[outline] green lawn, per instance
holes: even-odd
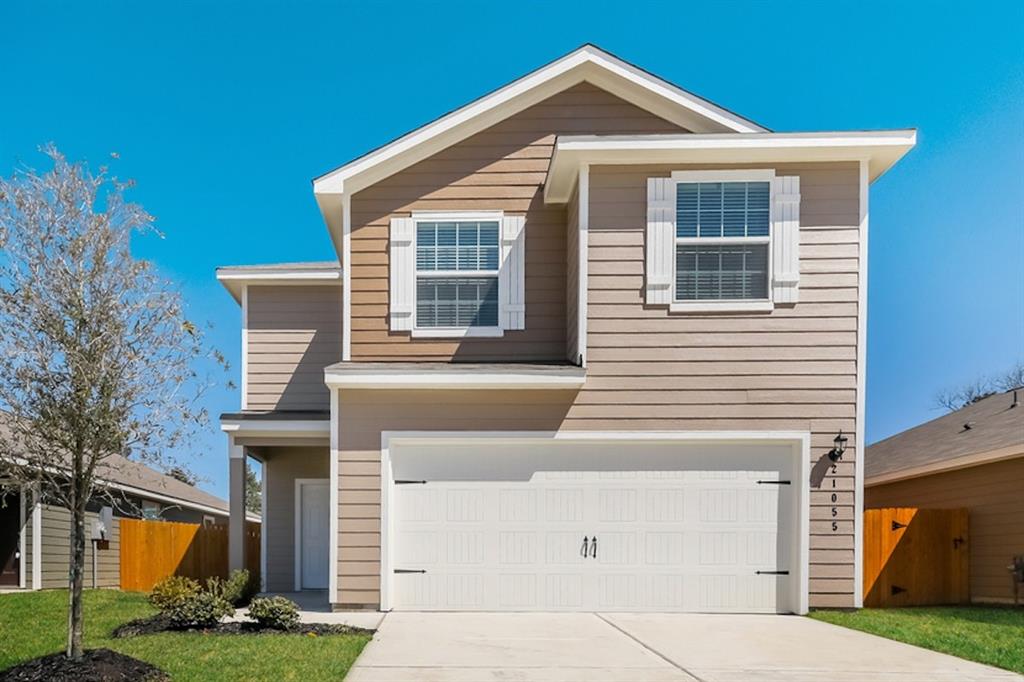
[[[1024,674],[1024,608],[972,606],[968,607],[923,607],[880,609],[865,609],[851,612],[829,611],[814,611],[809,616],[822,621],[863,631],[974,661],[995,666]]]
[[[167,671],[175,681],[242,680],[266,679],[289,680],[342,679],[370,637],[365,636],[341,635],[318,637],[306,635],[211,635],[199,633],[165,633],[117,640],[109,638],[112,629],[122,623],[154,612],[141,594],[104,590],[86,590],[85,595],[85,635],[87,648],[107,647],[149,662]],[[63,649],[66,629],[67,592],[62,590],[0,595],[0,670],[30,659]]]

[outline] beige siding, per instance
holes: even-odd
[[[41,562],[42,588],[66,588],[68,584],[69,554],[70,550],[71,516],[68,510],[58,507],[44,504],[42,510]],[[119,519],[114,518],[108,549],[100,550],[96,558],[97,568],[97,587],[106,588],[120,588],[120,528]],[[94,545],[89,539],[92,526],[99,516],[93,512],[86,512],[86,544],[84,584],[87,589],[93,587],[93,559]]]
[[[330,473],[329,452],[327,448],[302,447],[278,448],[266,448],[261,454],[264,459],[264,478],[266,482],[266,552],[267,591],[294,591],[295,501],[295,480],[299,478],[317,478],[328,479]]]
[[[857,164],[809,164],[778,167],[777,171],[801,177],[801,302],[766,314],[677,315],[645,306],[642,297],[646,178],[671,172],[669,167],[592,167],[588,260],[588,379],[579,394],[531,392],[405,392],[401,393],[343,392],[340,410],[340,602],[352,605],[375,605],[379,597],[379,451],[381,430],[427,429],[566,430],[798,430],[812,433],[812,458],[810,606],[852,606],[854,602],[854,464],[860,444],[855,443],[859,242],[859,180]],[[394,355],[370,334],[361,337],[363,359],[463,357],[466,353],[450,344],[412,344],[403,336],[393,342],[404,349]],[[830,471],[825,457],[839,428],[851,438],[844,460]],[[499,360],[533,359],[529,346],[505,343],[488,346]],[[372,315],[383,324],[386,296],[379,298]],[[558,342],[562,354],[573,343],[567,332]],[[353,303],[368,291],[353,283]],[[386,295],[386,279],[372,285]],[[385,237],[383,224],[372,233]],[[569,266],[557,278],[565,283]],[[559,263],[569,263],[566,248]],[[570,316],[563,300],[563,321]],[[357,332],[353,322],[354,358]]]
[[[865,506],[869,508],[892,507],[947,508],[969,508],[970,589],[972,601],[1012,601],[1013,597],[1008,567],[1013,556],[1024,552],[1024,457],[870,487],[865,490]]]
[[[323,382],[323,368],[341,360],[341,288],[334,286],[250,286],[247,295],[247,335],[248,343],[246,389],[249,410],[329,410],[328,393]]]
[[[353,224],[351,276],[352,296],[352,360],[393,360],[534,361],[563,360],[566,355],[566,207],[543,204],[542,186],[556,133],[628,133],[680,131],[678,127],[588,84],[580,84],[548,99],[354,195],[351,210]],[[388,332],[388,259],[387,242],[390,217],[418,210],[489,210],[526,215],[526,330],[506,332],[504,338],[462,340],[414,339],[407,333]]]

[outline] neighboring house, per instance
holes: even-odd
[[[865,469],[865,507],[968,508],[969,514],[970,589],[971,601],[1013,603],[1013,588],[1008,568],[1014,555],[1024,555],[1024,408],[1020,404],[1024,389],[996,394],[867,447]]]
[[[96,555],[96,581],[93,574],[95,544],[87,537],[84,584],[88,587],[120,587],[120,518],[144,518],[203,524],[227,524],[228,506],[224,500],[143,465],[119,456],[104,459],[102,476],[106,493],[90,502],[87,509],[87,532],[91,535],[96,522],[101,520],[101,514],[108,514],[112,521],[105,535],[109,545]],[[34,495],[31,489],[0,481],[0,588],[42,589],[67,587],[71,518],[69,511]]]
[[[242,410],[221,416],[230,451],[232,565],[245,565],[242,535],[245,453],[264,461],[264,586],[266,590],[323,589],[334,608],[453,610],[616,610],[780,612],[859,605],[868,205],[869,185],[915,145],[915,131],[776,133],[589,45],[314,180],[313,191],[337,253],[337,262],[220,268],[217,275],[242,308]],[[849,447],[835,466],[828,455],[841,432]]]

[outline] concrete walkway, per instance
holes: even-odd
[[[372,642],[367,646],[346,678],[347,682],[473,682],[507,680],[522,682],[820,682],[1023,682],[1022,676],[859,632],[800,617],[669,614],[558,614],[388,613]]]

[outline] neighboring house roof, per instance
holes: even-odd
[[[1016,397],[1024,398],[1024,389],[995,394],[950,413],[881,441],[867,448],[865,460],[865,484],[875,485],[1024,455],[1024,405],[1012,407]]]
[[[336,261],[319,261],[227,266],[218,267],[216,271],[217,278],[239,304],[242,300],[244,287],[249,284],[286,284],[291,285],[314,284],[330,284],[341,285],[342,271],[340,264]]]

